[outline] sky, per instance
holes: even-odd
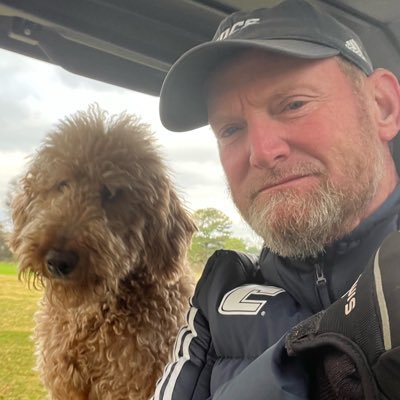
[[[251,231],[243,221],[234,207],[227,189],[223,172],[219,162],[216,141],[209,127],[183,133],[168,132],[161,124],[158,114],[158,98],[118,87],[76,75],[50,64],[4,50],[0,49],[0,223],[9,227],[9,213],[6,202],[10,182],[23,172],[27,159],[40,144],[45,135],[49,133],[59,120],[80,110],[86,110],[90,104],[96,103],[111,114],[118,114],[124,111],[138,115],[145,122],[150,124],[169,168],[175,184],[186,207],[191,211],[211,207],[219,209],[229,216],[233,223],[233,233],[251,243],[259,243],[259,239]]]

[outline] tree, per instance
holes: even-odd
[[[232,223],[229,218],[222,212],[214,208],[206,208],[195,211],[193,216],[198,228],[198,230],[193,237],[192,244],[189,254],[189,259],[192,266],[197,273],[201,271],[210,255],[216,250],[224,247],[224,243],[227,238],[230,237],[232,229]]]
[[[8,261],[12,259],[12,255],[11,251],[10,251],[6,241],[6,233],[2,225],[0,223],[0,260],[3,261]]]
[[[193,237],[192,244],[189,254],[189,260],[194,271],[199,275],[202,271],[209,257],[218,249],[227,249],[248,252],[248,248],[246,243],[243,239],[232,236],[232,222],[229,217],[219,210],[214,208],[205,208],[195,211],[193,216],[198,228],[198,230]]]
[[[228,216],[227,216],[221,211],[217,209],[213,208],[198,209],[194,214],[194,218],[199,230],[196,236],[202,237],[210,242],[220,239],[222,240],[230,236],[232,232],[232,223]]]
[[[234,237],[229,237],[224,241],[224,245],[223,248],[231,250],[234,250],[243,252],[247,252],[248,250],[246,243],[243,239]]]

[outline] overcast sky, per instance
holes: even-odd
[[[1,90],[0,103],[0,222],[7,223],[7,213],[5,202],[9,182],[23,171],[27,156],[32,153],[44,137],[60,119],[79,110],[86,110],[88,105],[95,102],[112,114],[125,111],[139,115],[143,120],[151,125],[169,165],[177,187],[186,206],[192,211],[200,208],[215,207],[227,214],[233,221],[235,234],[250,239],[256,239],[242,221],[230,199],[218,158],[216,143],[213,135],[208,127],[187,133],[175,133],[165,130],[160,123],[158,115],[158,98],[131,91],[75,75],[53,65],[0,49],[0,86]]]

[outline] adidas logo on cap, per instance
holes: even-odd
[[[351,51],[356,54],[360,57],[366,62],[368,62],[360,46],[354,39],[350,39],[345,42],[345,46]]]

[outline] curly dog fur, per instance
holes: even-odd
[[[149,398],[162,371],[169,358],[178,329],[183,323],[194,284],[186,260],[186,253],[195,227],[188,213],[181,204],[171,182],[148,127],[133,116],[124,114],[110,118],[95,105],[86,112],[80,112],[60,122],[33,157],[11,204],[14,229],[10,238],[10,245],[18,259],[20,275],[38,287],[44,287],[44,294],[35,317],[36,325],[34,334],[38,371],[52,399],[140,400]]]

